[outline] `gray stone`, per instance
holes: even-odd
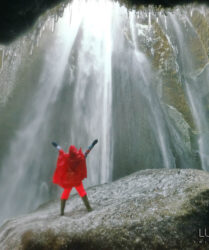
[[[89,188],[88,193],[89,199],[94,209],[90,214],[85,209],[81,200],[77,194],[71,196],[67,203],[65,216],[59,217],[59,200],[52,201],[39,207],[35,212],[13,219],[11,219],[3,224],[0,229],[0,249],[6,250],[63,249],[156,249],[208,249],[209,239],[205,236],[209,234],[209,174],[203,171],[188,169],[155,169],[140,171],[109,184],[105,184]]]

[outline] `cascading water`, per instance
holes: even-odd
[[[0,221],[15,215],[30,211],[42,203],[57,196],[58,189],[52,185],[51,180],[56,161],[57,152],[49,144],[55,139],[66,151],[71,143],[85,150],[95,137],[99,139],[99,143],[87,159],[88,175],[85,185],[89,186],[110,181],[140,169],[151,168],[200,168],[208,170],[208,136],[209,132],[207,106],[209,102],[208,69],[208,57],[209,45],[196,24],[201,21],[207,24],[209,19],[207,13],[202,13],[202,9],[189,6],[182,11],[177,8],[166,14],[151,7],[136,11],[127,9],[109,1],[103,0],[99,1],[93,0],[85,2],[77,1],[66,7],[63,16],[56,25],[52,34],[47,27],[39,39],[39,46],[34,48],[31,56],[29,42],[23,38],[24,44],[18,41],[10,47],[4,49],[5,61],[0,77],[0,89],[4,90],[5,98],[0,94],[1,101],[5,103],[0,108],[1,121],[0,126],[0,135],[3,143],[0,148],[0,190],[1,208]],[[11,51],[19,54],[19,59],[14,60],[14,67],[9,64]],[[4,83],[10,68],[12,69],[6,85]],[[195,44],[199,44],[198,51],[193,49]],[[53,20],[48,19],[50,26]]]
[[[209,140],[208,134],[209,130],[209,126],[207,110],[208,108],[203,101],[208,98],[209,90],[209,85],[208,81],[209,77],[208,58],[207,53],[203,53],[203,63],[205,60],[205,64],[200,69],[200,65],[197,61],[194,54],[190,53],[190,42],[191,36],[199,42],[199,46],[204,52],[204,46],[201,41],[192,23],[188,17],[181,18],[177,19],[173,14],[169,14],[167,23],[169,31],[173,33],[178,39],[177,45],[178,49],[177,61],[181,69],[182,83],[184,87],[191,109],[194,119],[197,131],[198,131],[198,150],[201,162],[202,169],[208,170],[209,162]],[[184,43],[188,44],[188,46],[183,46]],[[190,33],[190,37],[186,34]]]
[[[91,2],[87,4],[77,2],[65,10],[63,18],[58,22],[55,32],[47,42],[47,49],[42,57],[37,58],[41,61],[42,67],[38,76],[30,81],[37,81],[28,100],[24,100],[23,118],[19,123],[15,135],[9,144],[7,155],[2,159],[1,178],[2,187],[0,194],[5,204],[13,204],[8,210],[8,205],[3,206],[1,212],[1,219],[33,208],[51,197],[51,181],[57,153],[51,149],[50,154],[50,141],[57,140],[66,150],[71,143],[80,146],[85,150],[94,138],[99,138],[99,144],[94,150],[94,157],[88,157],[88,176],[87,185],[108,182],[111,178],[110,142],[111,126],[111,23],[111,2]],[[97,13],[100,22],[95,22],[92,13]],[[105,16],[102,12],[107,9]],[[12,187],[8,193],[8,186]],[[53,161],[48,158],[52,157]],[[103,18],[107,20],[105,23]]]

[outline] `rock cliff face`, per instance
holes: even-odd
[[[209,228],[209,174],[200,170],[182,169],[171,169],[169,170],[148,170],[140,171],[112,183],[89,188],[88,193],[89,199],[94,209],[91,213],[87,213],[78,195],[72,195],[66,206],[66,212],[64,217],[59,217],[59,201],[56,200],[43,205],[33,213],[9,220],[0,229],[0,249],[9,250],[62,249],[164,249],[206,249],[208,244],[206,235]]]

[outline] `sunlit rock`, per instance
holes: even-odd
[[[208,21],[209,15],[207,12],[206,15],[204,15],[197,9],[193,11],[190,18],[192,23],[196,29],[197,32],[203,45],[205,49],[205,53],[209,56],[209,42],[208,35],[207,35],[209,31]]]

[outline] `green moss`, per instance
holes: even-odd
[[[153,43],[153,48],[155,52],[152,61],[153,67],[159,72],[163,82],[162,89],[162,100],[169,105],[175,107],[183,116],[186,121],[194,131],[195,125],[191,111],[186,97],[184,92],[176,70],[176,66],[174,61],[175,57],[172,49],[166,37],[158,23],[155,22],[155,20],[152,20],[152,27],[154,31],[152,35],[152,39],[157,42]],[[149,57],[152,57],[151,53],[149,50],[148,53]]]
[[[202,43],[202,45],[204,48],[206,55],[209,56],[209,41],[208,37],[209,31],[209,24],[208,22],[209,14],[208,14],[205,16],[202,15],[199,11],[195,10],[190,18],[193,25]]]

